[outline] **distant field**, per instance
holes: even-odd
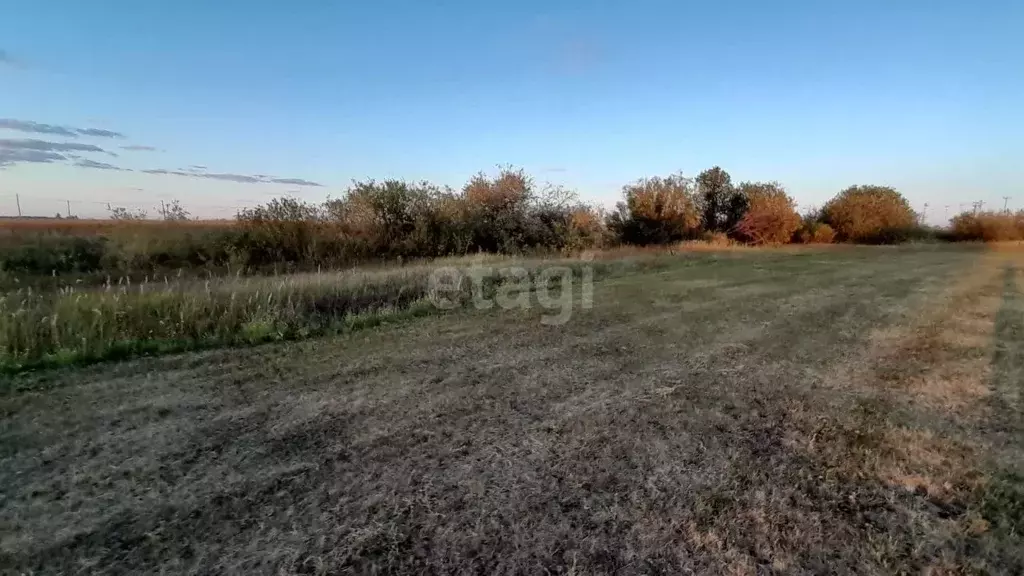
[[[234,226],[234,220],[190,220],[167,222],[160,220],[140,220],[122,221],[107,219],[66,219],[44,218],[0,218],[0,235],[13,235],[27,233],[71,234],[76,235],[102,234],[120,230],[148,230],[174,228],[203,229],[214,229]]]
[[[0,571],[52,574],[99,573],[208,573],[755,574],[1024,573],[1024,297],[1020,296],[1024,253],[944,246],[742,251],[704,257],[670,257],[653,267],[597,279],[591,309],[577,309],[563,326],[541,325],[542,310],[457,309],[330,337],[27,373],[0,382]]]
[[[231,226],[235,224],[235,219],[193,219],[169,221],[154,219],[119,220],[108,218],[48,218],[36,217],[30,218],[0,217],[0,229],[19,229],[23,228],[48,229],[71,229],[94,228],[107,229],[111,228],[136,226],[141,227],[218,226]]]

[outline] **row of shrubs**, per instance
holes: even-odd
[[[4,270],[17,274],[85,274],[103,272],[116,276],[216,269],[247,270],[341,267],[374,260],[433,258],[482,252],[510,254],[568,252],[610,244],[600,211],[579,201],[573,193],[557,187],[536,185],[523,171],[506,168],[493,177],[477,175],[459,192],[425,183],[392,180],[355,183],[342,197],[315,204],[288,197],[274,199],[264,205],[241,211],[234,220],[217,227],[172,221],[159,225],[119,212],[117,225],[86,233],[87,225],[57,226],[0,237],[0,256]]]
[[[624,244],[651,245],[698,239],[756,244],[855,242],[860,243],[897,243],[934,234],[921,227],[907,200],[894,189],[880,186],[853,186],[841,192],[820,209],[800,216],[793,200],[778,182],[744,182],[734,186],[728,172],[716,166],[690,179],[680,174],[644,179],[623,187],[623,200],[609,213],[580,201],[575,194],[560,187],[539,186],[524,171],[504,167],[494,175],[477,174],[459,192],[427,183],[392,180],[357,182],[341,197],[317,204],[286,197],[239,213],[234,222],[219,226],[131,222],[131,214],[114,214],[124,222],[96,234],[75,233],[81,226],[50,233],[45,230],[0,239],[2,269],[15,274],[107,274],[115,276],[164,273],[175,270],[254,270],[346,266],[366,261],[442,257],[481,252],[510,253],[569,252]]]
[[[952,220],[950,232],[956,241],[974,241],[993,242],[1016,241],[1024,240],[1024,211],[1019,211],[1015,213],[1005,212],[990,212],[964,213],[957,216]]]
[[[842,191],[821,208],[802,215],[797,212],[795,202],[778,182],[745,182],[734,186],[728,173],[717,166],[691,179],[678,175],[643,180],[624,189],[624,199],[607,219],[608,229],[618,241],[637,244],[658,244],[690,239],[716,238],[757,245],[795,243],[823,243],[842,242],[876,244],[888,244],[935,237],[937,232],[921,225],[916,214],[903,196],[893,188],[881,186],[852,186]]]

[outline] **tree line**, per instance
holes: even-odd
[[[476,174],[459,192],[424,182],[413,183],[397,180],[357,182],[341,197],[316,205],[285,197],[238,213],[239,246],[244,245],[251,264],[279,261],[321,260],[342,251],[354,259],[435,257],[480,252],[516,253],[535,251],[569,251],[626,244],[646,246],[693,240],[768,245],[791,243],[896,243],[927,235],[907,200],[893,188],[882,186],[851,186],[820,208],[801,216],[793,199],[779,182],[745,182],[734,184],[729,173],[716,165],[692,178],[679,174],[641,179],[623,187],[622,199],[610,213],[580,201],[574,193],[558,186],[539,186],[522,169],[500,168],[496,175]]]
[[[621,200],[610,212],[581,201],[574,192],[558,186],[540,185],[520,168],[504,167],[491,174],[479,173],[458,190],[423,182],[392,180],[355,182],[343,195],[316,204],[285,196],[239,212],[232,225],[192,222],[188,211],[176,201],[160,207],[166,226],[133,224],[146,214],[113,207],[110,212],[117,225],[92,234],[45,235],[0,245],[4,270],[42,273],[61,272],[126,274],[225,267],[251,270],[351,265],[374,260],[428,258],[478,253],[530,253],[573,252],[624,245],[663,245],[686,241],[772,245],[791,243],[897,243],[918,239],[967,240],[1010,240],[1024,238],[1024,219],[1019,215],[963,214],[954,219],[951,231],[924,227],[906,199],[891,186],[863,185],[849,186],[819,208],[800,214],[793,199],[779,182],[733,182],[729,173],[717,165],[689,178],[681,173],[640,179],[623,187]]]

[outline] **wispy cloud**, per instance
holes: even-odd
[[[126,171],[130,171],[130,170],[106,163],[95,161],[88,159],[80,159],[74,163],[74,166],[85,168],[105,170]]]
[[[95,168],[104,167],[112,165],[83,158],[79,153],[101,153],[114,156],[117,155],[96,145],[76,142],[57,142],[34,139],[0,139],[0,169],[20,163],[43,163],[66,162],[78,166]]]
[[[260,183],[264,181],[250,175],[243,175],[227,173],[200,173],[192,175],[204,178],[243,183]]]
[[[0,139],[0,149],[66,152],[73,151],[109,153],[99,146],[90,144],[61,142],[53,142],[34,139]]]
[[[78,133],[72,129],[64,127],[39,123],[30,121],[23,121],[12,119],[0,119],[0,129],[4,129],[32,133],[55,135],[69,137],[77,137]]]
[[[5,118],[0,118],[0,129],[4,129],[32,133],[54,135],[75,138],[81,136],[85,136],[105,138],[125,138],[124,134],[117,132],[103,129],[91,128],[80,128],[47,124],[29,121]]]
[[[82,128],[76,129],[78,133],[84,136],[100,137],[105,138],[125,138],[124,134],[117,132],[108,130],[92,128]]]
[[[0,168],[10,166],[19,163],[48,163],[59,162],[67,160],[65,156],[56,152],[26,149],[9,149],[0,147]]]
[[[157,175],[168,175],[192,177],[251,184],[288,184],[301,186],[320,187],[324,185],[308,180],[296,178],[275,178],[264,175],[247,175],[227,173],[213,173],[200,171],[199,166],[193,166],[190,171],[182,170],[152,169],[142,170],[143,173]]]
[[[49,163],[60,162],[82,168],[106,170],[131,170],[107,163],[81,157],[75,153],[99,153],[117,157],[117,153],[96,145],[77,142],[57,142],[32,138],[14,139],[0,137],[0,169],[19,163]],[[162,169],[149,169],[140,171],[147,174],[179,176],[249,184],[276,184],[309,187],[322,187],[320,183],[301,178],[280,178],[263,174],[256,175],[209,172],[205,165],[192,165],[188,168],[176,170]],[[101,138],[125,138],[123,134],[108,130],[93,128],[81,128],[12,119],[0,119],[0,129],[71,138],[86,136]],[[118,146],[119,150],[134,151],[158,151],[156,147],[134,144]],[[7,54],[0,52],[0,57]]]
[[[287,184],[300,186],[321,187],[322,184],[304,179],[294,178],[270,178],[267,182],[279,184]]]
[[[164,169],[146,169],[140,171],[147,174],[158,175],[169,175],[188,176],[192,176],[193,174],[181,171],[172,171]]]

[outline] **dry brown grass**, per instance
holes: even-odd
[[[958,278],[937,298],[924,304],[911,325],[898,328],[895,332],[875,335],[877,349],[885,351],[874,365],[875,376],[906,388],[916,402],[932,409],[949,411],[966,418],[990,392],[991,366],[990,350],[997,316],[1003,299],[1002,288],[1004,259],[994,256],[981,257],[974,268]]]
[[[1024,568],[1012,470],[1024,444],[1024,419],[1013,408],[1022,368],[1020,310],[1007,269],[1019,260],[983,262],[970,250],[853,249],[803,253],[766,251],[698,261],[682,258],[675,267],[598,283],[593,308],[558,328],[538,325],[538,311],[459,313],[335,338],[236,351],[221,351],[19,377],[0,400],[2,463],[0,568],[41,573],[109,572],[248,573],[895,574],[1019,573]],[[939,394],[915,379],[950,380],[959,374],[955,366],[980,356],[992,360],[980,379],[989,392],[947,384]],[[987,346],[979,335],[992,326]]]
[[[0,223],[0,235],[41,234],[83,235],[88,236],[109,234],[113,232],[138,231],[150,231],[160,229],[219,229],[235,226],[234,220],[187,220],[183,221],[139,220],[83,219],[1,218]]]

